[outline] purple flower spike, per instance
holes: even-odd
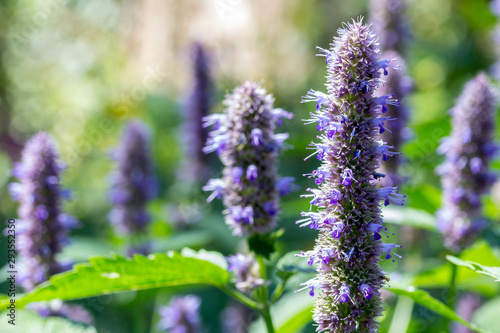
[[[392,244],[383,244],[380,240],[387,229],[383,227],[381,212],[382,203],[402,204],[404,196],[397,193],[397,188],[390,187],[377,189],[378,179],[384,176],[376,171],[380,163],[396,153],[386,143],[377,141],[381,132],[386,132],[385,124],[390,118],[382,115],[388,105],[393,106],[399,104],[391,93],[376,97],[375,92],[382,83],[381,74],[389,74],[388,68],[394,68],[393,59],[383,60],[378,58],[379,52],[377,39],[368,27],[360,21],[353,21],[340,30],[329,51],[322,50],[327,59],[327,94],[311,90],[303,101],[314,101],[319,105],[305,124],[317,123],[320,142],[311,144],[322,164],[314,172],[304,175],[315,180],[318,189],[308,189],[309,193],[301,196],[310,198],[311,205],[317,207],[317,212],[301,213],[308,218],[298,221],[300,226],[309,226],[320,231],[313,251],[304,252],[300,256],[308,258],[308,264],[316,266],[317,274],[314,279],[304,284],[316,298],[313,318],[318,326],[318,332],[357,332],[370,333],[378,331],[377,317],[383,312],[379,291],[387,279],[380,266],[380,256],[392,257],[394,248],[399,246]]]
[[[204,47],[199,43],[195,43],[192,47],[192,66],[193,78],[190,91],[183,105],[183,116],[184,120],[182,126],[182,145],[185,155],[178,172],[178,178],[187,183],[194,187],[206,182],[208,178],[208,163],[206,155],[202,151],[208,136],[206,116],[210,113],[212,96],[212,83],[210,67],[210,60]],[[218,127],[218,119],[214,118],[209,121],[214,123]]]
[[[56,256],[62,252],[63,245],[69,243],[69,229],[77,227],[78,223],[74,218],[62,212],[62,203],[66,191],[62,189],[60,184],[61,172],[65,167],[58,159],[58,154],[52,138],[48,134],[41,132],[27,142],[22,154],[22,161],[16,164],[13,174],[19,179],[19,183],[13,183],[9,186],[13,199],[20,203],[18,210],[19,220],[16,226],[19,255],[19,265],[18,274],[19,282],[25,291],[29,291],[49,279],[52,275],[63,272],[71,268],[71,263],[61,263],[56,260]],[[87,310],[82,307],[74,305],[68,305],[59,301],[53,301],[46,303],[38,303],[30,304],[31,308],[43,316],[61,316],[76,321],[91,324],[94,320]]]
[[[158,324],[159,329],[165,332],[174,333],[201,333],[201,322],[199,314],[199,308],[201,304],[201,299],[194,295],[186,295],[188,296],[174,297],[168,306],[164,306],[159,309],[160,320]]]
[[[41,132],[27,142],[22,154],[22,159],[20,163],[16,164],[14,173],[19,180],[19,183],[12,183],[9,187],[13,199],[21,203],[18,209],[19,221],[17,228],[18,243],[23,245],[19,247],[20,264],[23,269],[19,268],[19,281],[25,290],[29,291],[46,280],[51,276],[67,269],[55,260],[55,256],[62,251],[62,245],[68,243],[68,227],[75,226],[75,223],[63,223],[73,219],[61,212],[62,198],[60,184],[60,175],[63,168],[61,163],[57,161],[58,155],[52,138],[48,134]]]
[[[273,109],[274,99],[258,83],[246,82],[227,95],[224,104],[226,108],[223,116],[219,115],[212,115],[205,118],[206,125],[216,125],[216,129],[210,133],[204,150],[206,153],[216,151],[224,165],[223,178],[215,183],[209,183],[204,189],[214,191],[208,200],[222,196],[226,208],[225,212],[225,221],[235,235],[245,235],[250,236],[256,233],[265,233],[271,231],[275,226],[279,211],[279,195],[285,195],[296,188],[292,183],[292,178],[288,177],[278,180],[276,168],[276,162],[280,149],[285,145],[284,141],[289,135],[274,133],[276,126],[280,124],[282,118],[290,119],[292,114],[280,109]]]
[[[494,89],[490,84],[487,76],[482,72],[466,85],[462,94],[457,101],[456,106],[451,110],[452,120],[452,135],[444,141],[439,150],[447,156],[445,162],[439,167],[438,172],[442,175],[443,195],[443,205],[438,214],[438,228],[442,232],[446,246],[455,251],[460,251],[473,242],[476,236],[486,224],[483,217],[480,197],[484,194],[488,193],[495,179],[494,175],[488,170],[496,151],[494,141],[496,104],[494,94]]]
[[[264,285],[265,281],[260,277],[260,269],[258,264],[254,257],[250,255],[247,256],[243,254],[239,253],[235,255],[227,258],[228,264],[228,270],[235,273],[235,277],[234,281],[238,290],[248,293],[254,289]]]
[[[150,221],[150,217],[146,210],[147,203],[156,196],[157,186],[156,179],[153,173],[153,169],[149,146],[150,144],[150,136],[149,129],[142,123],[138,121],[132,121],[127,126],[124,131],[120,145],[113,154],[117,164],[117,170],[111,175],[112,183],[112,187],[110,191],[110,198],[114,206],[109,216],[111,222],[118,233],[130,237],[131,243],[135,243],[136,237],[140,235],[144,236],[148,225]],[[146,244],[130,244],[129,254],[133,248],[144,249]]]

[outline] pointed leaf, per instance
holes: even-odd
[[[430,214],[423,210],[407,207],[398,207],[388,206],[383,209],[384,221],[388,223],[400,225],[405,225],[413,227],[418,228],[434,231],[436,230],[436,221],[434,216]]]
[[[228,271],[212,262],[190,257],[185,257],[176,252],[168,254],[157,254],[146,257],[137,255],[132,259],[117,256],[113,258],[97,257],[91,259],[89,263],[75,265],[73,270],[53,276],[50,280],[42,284],[30,292],[17,299],[16,306],[21,307],[32,302],[60,299],[64,300],[84,298],[98,295],[114,293],[130,290],[138,290],[164,287],[206,284],[220,287],[229,281]],[[8,301],[0,299],[0,307],[6,305]]]
[[[434,298],[427,292],[423,290],[416,289],[415,287],[409,287],[405,289],[386,287],[386,289],[398,295],[406,296],[410,298],[419,304],[437,313],[446,318],[451,320],[456,321],[473,330],[480,333],[485,333],[489,332],[478,327],[474,324],[468,322],[462,318],[451,309],[447,306],[438,300]]]
[[[456,265],[460,266],[467,267],[478,273],[483,274],[489,276],[493,278],[498,282],[500,282],[500,267],[489,266],[485,266],[480,264],[475,263],[471,261],[466,261],[462,260],[459,258],[449,255],[445,257],[451,262]]]

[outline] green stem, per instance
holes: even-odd
[[[263,307],[259,304],[247,296],[240,292],[228,286],[224,285],[225,286],[220,286],[220,289],[228,295],[232,297],[248,307],[258,311],[261,311]]]
[[[456,285],[457,269],[457,265],[452,265],[452,269],[450,279],[450,281],[446,296],[446,303],[450,309],[454,309],[455,302],[456,298]],[[446,318],[445,323],[445,328],[447,328],[450,324],[450,320]]]
[[[260,277],[266,282],[258,290],[258,295],[263,307],[260,312],[261,313],[266,325],[268,333],[273,333],[275,332],[269,307],[270,303],[268,299],[269,295],[268,293],[267,280],[267,276],[266,267],[263,255],[257,255],[257,260],[259,265],[260,271]]]
[[[265,322],[268,333],[273,333],[275,332],[272,320],[268,305],[266,308],[261,311],[260,311]]]
[[[286,280],[282,280],[278,285],[274,291],[271,297],[271,304],[272,304],[277,301],[282,294],[285,288],[286,282]]]

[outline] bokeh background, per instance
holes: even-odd
[[[155,166],[160,185],[159,197],[148,207],[154,218],[149,233],[156,252],[186,248],[217,250],[228,256],[241,247],[241,239],[232,236],[223,223],[221,203],[206,204],[202,189],[178,175],[185,155],[183,123],[186,101],[193,86],[192,45],[200,42],[207,50],[214,87],[212,112],[221,112],[224,93],[248,79],[261,82],[276,98],[275,105],[294,113],[294,119],[285,121],[281,131],[290,133],[289,144],[294,147],[283,152],[280,158],[280,175],[295,177],[303,192],[311,183],[300,175],[314,169],[318,163],[315,159],[302,160],[307,154],[305,148],[316,135],[315,126],[303,126],[301,119],[307,118],[312,105],[300,104],[301,97],[311,88],[321,91],[325,81],[324,59],[316,57],[316,46],[327,47],[343,22],[362,16],[369,20],[370,1],[352,0],[252,0],[1,0],[0,7],[0,220],[16,217],[16,205],[8,195],[7,185],[12,179],[10,171],[13,162],[17,161],[24,142],[37,131],[47,131],[56,138],[62,159],[68,166],[62,182],[73,191],[73,199],[64,208],[81,221],[82,227],[72,233],[72,243],[60,257],[79,262],[93,256],[121,253],[124,242],[113,232],[107,217],[111,207],[107,194],[109,187],[108,176],[114,167],[108,152],[119,143],[121,130],[128,119],[139,118],[152,128]],[[486,0],[406,0],[410,38],[406,52],[407,74],[413,79],[414,90],[407,100],[411,114],[410,127],[412,134],[403,151],[406,162],[402,172],[408,181],[401,191],[408,196],[407,204],[425,220],[434,223],[433,216],[440,205],[440,181],[434,170],[443,158],[435,153],[441,138],[450,133],[449,111],[465,83],[481,70],[490,71],[497,55],[491,34],[498,23]],[[98,332],[156,332],[155,307],[167,303],[173,291],[143,293],[141,297],[155,302],[138,311],[143,301],[133,292],[79,301],[95,315]],[[402,229],[398,237],[410,246],[403,250],[405,259],[385,265],[395,282],[444,264],[445,251],[439,234],[430,230]],[[294,193],[283,199],[280,226],[286,230],[278,245],[278,254],[311,248],[316,232],[299,228],[295,224],[302,210],[309,210],[308,201]],[[389,296],[381,331],[395,333],[395,320],[410,322],[408,332],[444,332],[438,316],[420,306],[404,304]],[[230,301],[221,292],[202,288],[176,291],[180,293],[194,292],[202,296],[202,315],[206,332],[221,332],[219,314]],[[496,223],[486,240],[496,252],[500,213],[500,188],[499,184],[490,196],[485,199],[485,214]],[[470,283],[472,289],[481,287],[483,300],[499,305],[498,285],[483,280]],[[209,169],[212,176],[220,175],[221,164],[212,157]],[[5,258],[5,238],[0,235],[0,257]],[[290,283],[290,290],[298,289],[298,278]],[[442,289],[434,288],[434,297],[442,297]],[[314,332],[311,324],[302,332]],[[412,233],[409,242],[404,233]],[[5,281],[2,269],[0,281]]]

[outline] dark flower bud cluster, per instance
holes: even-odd
[[[120,146],[113,152],[113,156],[117,164],[117,169],[111,174],[112,187],[109,194],[114,207],[110,213],[109,218],[113,225],[120,234],[135,237],[145,237],[147,226],[150,221],[150,217],[146,210],[147,203],[156,196],[157,188],[156,179],[153,172],[153,166],[150,154],[150,134],[148,128],[142,123],[138,121],[132,121],[127,126],[123,134]],[[135,253],[148,254],[148,245],[144,241],[138,244],[133,244],[128,250],[129,255]]]
[[[201,320],[199,314],[199,308],[201,304],[201,299],[193,294],[180,297],[174,297],[168,306],[164,306],[159,309],[160,321],[158,325],[161,331],[171,333],[198,333],[202,332],[201,325]]]
[[[387,105],[398,105],[398,101],[391,95],[373,96],[381,82],[381,71],[387,76],[392,60],[380,60],[377,39],[370,29],[359,20],[345,25],[339,32],[339,37],[335,38],[329,50],[321,49],[321,55],[326,57],[327,71],[327,93],[312,90],[304,97],[303,102],[316,102],[316,109],[306,123],[315,123],[319,133],[319,142],[311,142],[310,147],[318,160],[322,161],[321,167],[309,174],[319,188],[312,188],[304,195],[317,210],[302,213],[304,219],[297,222],[301,225],[320,231],[314,249],[300,254],[308,259],[309,265],[316,265],[317,271],[316,277],[302,284],[305,289],[310,289],[310,296],[317,295],[313,319],[318,325],[317,330],[331,332],[376,332],[378,328],[377,318],[383,312],[379,289],[388,279],[380,266],[380,255],[388,259],[398,255],[392,251],[400,245],[381,242],[382,236],[390,237],[381,217],[381,203],[403,205],[404,196],[398,193],[398,187],[377,188],[377,179],[384,176],[376,171],[381,159],[385,161],[397,154],[391,147],[379,139],[380,129],[385,127]]]
[[[27,142],[22,154],[22,159],[20,163],[16,164],[13,170],[13,175],[19,179],[19,183],[10,183],[9,188],[12,198],[20,203],[18,210],[20,221],[17,229],[18,245],[21,266],[19,270],[19,280],[24,289],[28,291],[45,281],[51,276],[69,269],[70,266],[59,263],[56,259],[56,254],[61,253],[64,245],[68,243],[68,230],[77,226],[77,220],[62,212],[62,200],[69,197],[69,192],[61,188],[60,181],[61,172],[65,167],[58,159],[58,154],[52,138],[48,134],[41,132]]]
[[[443,195],[443,205],[438,214],[438,228],[442,232],[446,246],[455,251],[460,251],[473,242],[474,238],[486,224],[482,212],[481,195],[488,193],[496,179],[495,175],[489,170],[490,163],[496,154],[498,148],[494,141],[496,102],[493,88],[490,84],[487,75],[481,72],[477,77],[467,83],[455,106],[451,111],[453,129],[451,135],[443,141],[439,151],[446,155],[446,160],[437,170],[442,175]]]
[[[270,231],[275,225],[279,211],[278,200],[280,194],[284,195],[294,190],[293,179],[289,177],[278,179],[276,169],[276,160],[288,134],[274,134],[275,126],[281,124],[281,118],[291,118],[292,114],[281,109],[273,107],[274,98],[257,83],[246,82],[227,95],[224,104],[226,106],[224,114],[213,114],[205,118],[205,126],[214,125],[214,130],[209,135],[204,153],[216,152],[225,167],[222,179],[211,179],[203,189],[212,192],[207,201],[223,198],[226,208],[225,212],[226,222],[236,235],[262,233]]]

